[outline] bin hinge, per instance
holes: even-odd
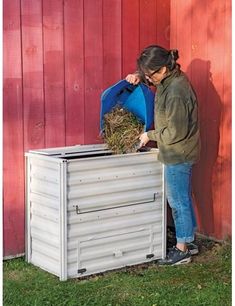
[[[152,258],[153,256],[154,258],[154,254],[152,252],[151,254],[147,254],[146,257],[148,259]]]
[[[79,269],[78,268],[77,273],[81,273],[81,274],[87,271],[86,268],[81,268],[83,269]]]

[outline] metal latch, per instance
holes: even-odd
[[[78,205],[75,206],[76,210],[76,213],[79,214],[80,214],[80,210]]]

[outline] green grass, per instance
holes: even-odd
[[[161,306],[170,305],[172,306],[183,305],[204,306],[202,305],[221,306],[232,305],[231,298],[231,245],[227,243],[221,245],[215,244],[202,247],[200,255],[194,258],[193,263],[184,266],[166,267],[159,267],[152,263],[123,269],[118,271],[108,272],[82,280],[76,279],[69,280],[65,282],[60,282],[58,278],[32,265],[27,263],[21,258],[5,261],[3,267],[3,298],[4,306],[24,306],[28,305],[33,306],[55,305],[82,306]]]

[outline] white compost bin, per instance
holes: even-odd
[[[30,151],[26,154],[27,176],[26,240],[26,260],[31,263],[57,276],[62,280],[70,278],[76,278],[123,267],[151,261],[165,256],[166,248],[166,217],[163,166],[157,159],[158,149],[151,149],[150,151],[118,155],[114,155],[103,145],[78,145],[78,146],[55,148]]]

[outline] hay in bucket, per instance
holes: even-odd
[[[140,134],[144,132],[144,125],[140,121],[134,114],[130,112],[118,105],[119,106],[114,107],[110,112],[104,115],[104,130],[102,136],[104,141],[107,145],[109,149],[113,151],[114,154],[120,154],[131,153],[136,152],[139,144],[139,138]]]

